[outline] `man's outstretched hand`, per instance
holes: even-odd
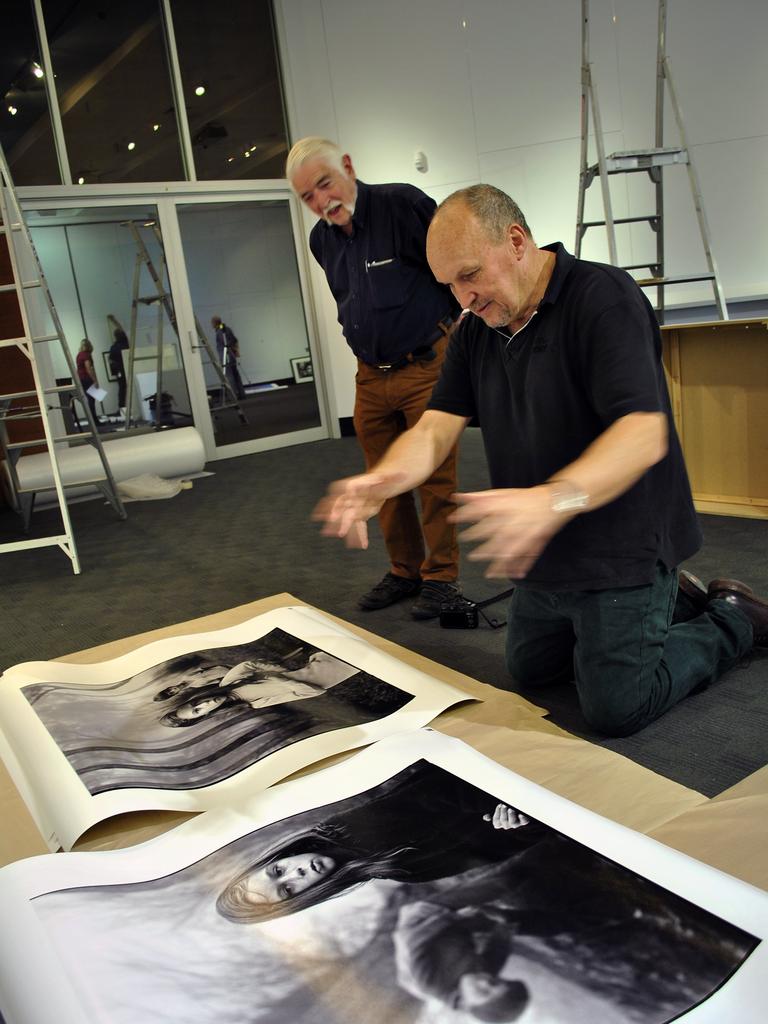
[[[490,490],[453,495],[459,507],[451,517],[453,522],[474,524],[462,533],[460,539],[481,542],[469,555],[470,560],[488,561],[485,576],[522,578],[527,574],[552,537],[566,522],[567,518],[552,511],[549,489],[545,486],[531,488]]]
[[[323,523],[321,533],[325,536],[344,538],[347,547],[364,549],[368,547],[367,521],[378,513],[387,498],[401,492],[399,486],[406,474],[400,473],[381,473],[376,471],[347,478],[334,482],[314,510],[312,518]]]

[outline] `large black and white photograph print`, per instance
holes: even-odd
[[[704,1002],[729,979],[759,943],[753,936],[551,828],[423,758],[359,794],[287,817],[244,835],[181,870],[154,880],[48,891],[31,902],[75,989],[81,990],[94,1018],[116,1024],[267,1024],[427,1024],[490,1021],[530,1024],[667,1024]]]
[[[177,656],[122,680],[104,685],[37,683],[21,687],[24,695],[91,795],[127,788],[178,790],[210,786],[303,739],[385,718],[409,703],[412,695],[276,627],[256,641],[202,650]]]

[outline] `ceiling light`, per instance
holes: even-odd
[[[158,123],[154,123],[152,128],[153,132],[157,132],[160,128],[162,126]]]
[[[227,160],[227,162],[233,162],[235,158],[233,157],[229,157]]]
[[[11,116],[15,116],[16,115],[18,111],[16,107],[12,105],[9,105],[7,109]]]
[[[44,72],[41,66],[36,62],[32,62],[32,73],[36,78],[41,79],[44,77]]]
[[[250,151],[246,150],[244,153],[244,155],[246,158],[250,157]]]
[[[194,91],[196,96],[203,96],[206,90],[204,85],[201,84],[196,87]]]
[[[127,149],[131,151],[136,148],[134,147],[136,146],[135,142],[132,141],[127,144]]]

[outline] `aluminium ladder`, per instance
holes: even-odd
[[[136,249],[132,295],[131,320],[128,336],[129,344],[126,374],[127,380],[126,407],[126,429],[130,427],[132,416],[134,372],[138,310],[139,305],[158,305],[156,410],[160,419],[162,403],[163,348],[163,311],[167,317],[178,340],[179,334],[172,297],[164,282],[167,277],[164,246],[159,226],[156,221],[131,221],[121,224],[129,229]],[[213,413],[226,408],[234,408],[243,424],[248,424],[248,419],[232,386],[196,315],[195,328],[199,345],[192,345],[193,351],[204,349],[221,385],[219,404],[210,408]],[[156,267],[141,232],[142,227],[151,228],[160,250],[161,270]],[[156,291],[141,296],[141,267],[146,267]]]
[[[657,313],[660,324],[664,322],[666,286],[699,281],[710,281],[720,320],[728,320],[727,306],[711,247],[710,235],[698,178],[694,165],[666,54],[666,16],[667,0],[659,0],[656,84],[655,145],[651,148],[605,154],[599,107],[589,54],[589,0],[582,0],[581,133],[581,152],[575,254],[580,257],[582,239],[588,228],[606,227],[610,264],[618,265],[615,225],[647,222],[656,236],[656,260],[624,266],[627,271],[648,269],[651,277],[635,279],[640,287],[657,287]],[[707,264],[707,272],[669,276],[665,270],[663,174],[666,168],[677,165],[686,166],[692,196]],[[655,212],[642,216],[615,218],[612,211],[609,175],[646,172],[655,188]],[[600,179],[605,220],[584,221],[585,192],[596,178]],[[680,147],[665,147],[663,142],[665,86],[668,90],[681,142]],[[592,114],[597,161],[588,165],[589,110]]]
[[[50,459],[53,483],[63,524],[63,533],[0,544],[0,553],[52,546],[59,546],[70,559],[74,574],[80,573],[80,565],[65,493],[67,487],[96,486],[123,520],[126,516],[84,389],[80,380],[34,244],[23,216],[3,150],[0,145],[0,247],[5,246],[3,263],[12,280],[0,283],[0,293],[15,293],[17,306],[11,310],[13,321],[21,325],[22,333],[18,336],[0,339],[0,349],[16,349],[27,360],[29,369],[22,376],[32,382],[32,387],[0,394],[0,449],[5,459],[12,501],[22,517],[24,532],[28,532],[36,493],[51,487],[25,486],[19,475],[19,462],[25,449],[44,447]],[[63,480],[59,461],[61,445],[90,444],[97,452],[102,470],[94,476]],[[68,367],[71,382],[47,387],[39,366],[37,351],[58,342]],[[55,433],[49,413],[62,410],[61,401],[67,397],[78,400],[83,410],[88,429],[78,433]],[[49,334],[34,334],[30,325],[30,295],[40,293],[55,331]],[[13,427],[9,434],[8,423],[25,420],[42,424],[43,437],[25,440],[13,440]],[[22,275],[30,270],[33,276],[28,281]]]

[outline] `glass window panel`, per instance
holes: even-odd
[[[97,408],[101,434],[125,429],[125,418],[120,409],[131,406],[131,426],[145,430],[150,426],[188,426],[192,420],[185,370],[175,327],[175,314],[168,286],[163,247],[154,205],[110,207],[30,211],[26,217],[59,315],[67,345],[74,359],[85,337],[93,343],[93,362],[99,384],[108,394]],[[127,335],[128,348],[122,352],[122,368],[115,353],[109,358],[117,327]],[[66,362],[59,350],[54,357],[53,377],[64,378],[68,373]],[[151,261],[164,290],[159,292],[147,262]],[[158,405],[157,392],[170,396]],[[40,331],[52,329],[40,322]]]
[[[185,102],[189,121],[197,177],[201,180],[283,178],[287,147],[287,136],[270,2],[265,0],[172,0],[172,14]]]
[[[73,182],[90,183],[183,180],[184,174],[167,62],[161,15],[158,0],[135,0],[131,3],[99,3],[89,0],[64,4],[59,0],[43,0],[43,9]]]
[[[205,335],[206,342],[200,350],[217,447],[258,438],[280,435],[319,426],[321,421],[313,373],[289,208],[286,200],[180,204],[177,209],[191,299],[199,331]],[[239,341],[236,354],[218,348],[212,320],[220,316]],[[222,372],[228,376],[231,386],[229,395],[223,385]],[[233,355],[237,374],[227,366]],[[243,397],[235,404],[237,390]]]
[[[27,0],[12,0],[2,5],[2,45],[0,49],[0,84],[3,98],[0,113],[0,139],[16,185],[61,184],[46,93],[31,3]]]

